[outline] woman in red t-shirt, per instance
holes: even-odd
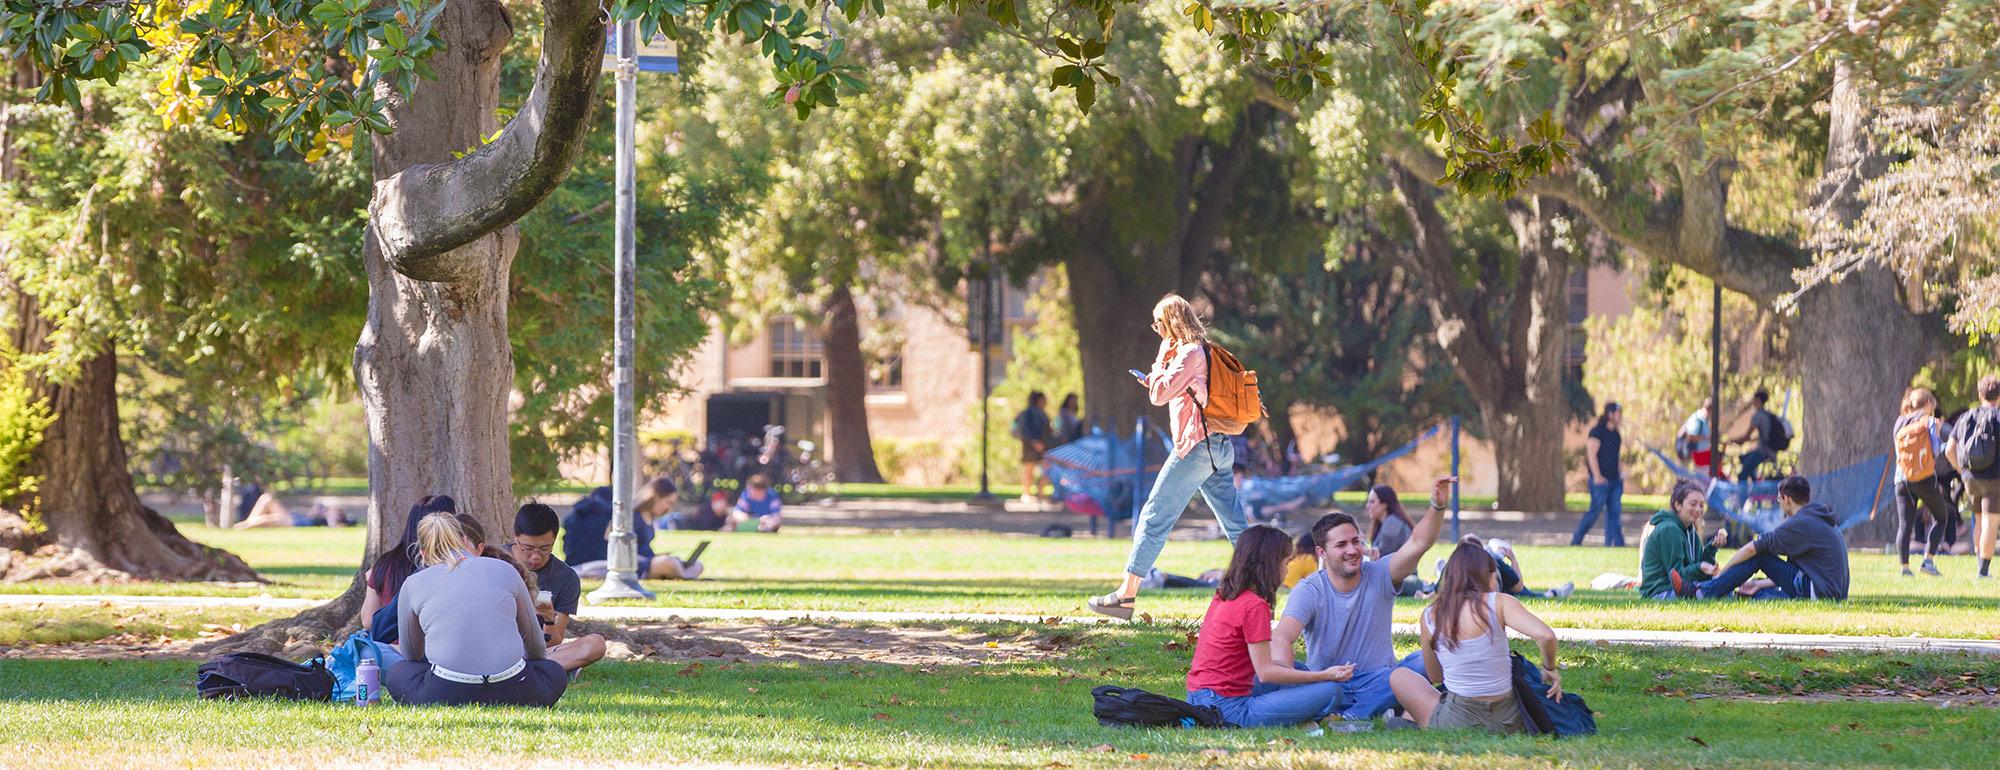
[[[1217,708],[1226,722],[1239,728],[1290,725],[1325,718],[1341,705],[1342,685],[1354,673],[1351,665],[1334,666],[1322,671],[1305,671],[1274,663],[1271,649],[1273,606],[1291,550],[1291,540],[1277,528],[1261,525],[1248,528],[1240,537],[1219,588],[1203,619],[1186,683],[1190,704]]]

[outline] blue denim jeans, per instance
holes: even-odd
[[[1625,545],[1622,530],[1622,498],[1624,487],[1622,478],[1589,484],[1590,506],[1573,534],[1571,545],[1580,545],[1588,532],[1596,523],[1601,512],[1606,515],[1605,542],[1606,547],[1621,547]]]
[[[1193,446],[1185,456],[1168,455],[1133,526],[1133,544],[1126,568],[1128,574],[1144,576],[1151,570],[1171,530],[1185,511],[1193,495],[1198,489],[1216,516],[1227,539],[1233,544],[1246,526],[1237,498],[1233,476],[1234,448],[1228,435],[1211,433],[1207,439]]]
[[[1756,598],[1811,598],[1815,596],[1810,577],[1781,557],[1766,553],[1759,553],[1749,559],[1725,570],[1712,579],[1697,584],[1697,596],[1704,598],[1719,598],[1728,596],[1737,588],[1760,572],[1775,582],[1776,586],[1760,592]]]
[[[1331,714],[1342,699],[1343,685],[1335,682],[1288,685],[1256,684],[1249,695],[1232,697],[1221,696],[1208,689],[1189,691],[1188,700],[1192,705],[1214,707],[1220,711],[1225,721],[1237,727],[1249,728],[1275,726],[1286,726],[1323,718]]]
[[[1740,457],[1741,467],[1738,479],[1739,483],[1747,483],[1757,478],[1761,466],[1773,460],[1774,454],[1760,447],[1744,454]]]
[[[1366,720],[1382,715],[1398,704],[1390,685],[1390,675],[1396,669],[1405,668],[1424,675],[1421,650],[1410,654],[1392,666],[1368,671],[1356,671],[1345,684],[1347,697],[1340,707],[1340,718],[1352,720]]]

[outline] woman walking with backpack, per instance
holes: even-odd
[[[1928,389],[1918,388],[1908,392],[1892,431],[1895,453],[1896,477],[1895,487],[1899,519],[1896,537],[1903,577],[1914,576],[1909,566],[1911,539],[1927,513],[1931,521],[1927,528],[1921,570],[1926,574],[1936,576],[1940,574],[1932,559],[1941,547],[1950,512],[1937,477],[1940,462],[1944,462],[1944,433],[1941,422],[1933,416],[1937,401]]]
[[[1477,727],[1495,733],[1528,732],[1527,723],[1515,691],[1511,656],[1505,630],[1511,629],[1538,642],[1547,695],[1559,702],[1562,696],[1555,632],[1512,596],[1500,592],[1494,561],[1478,541],[1462,541],[1447,561],[1431,606],[1420,616],[1420,646],[1426,674],[1400,668],[1391,672],[1391,687],[1399,703],[1419,726],[1431,729]],[[1446,691],[1440,696],[1437,685],[1443,683]]]
[[[1152,329],[1162,338],[1150,372],[1139,379],[1148,390],[1152,405],[1168,405],[1173,446],[1133,526],[1133,543],[1121,586],[1114,592],[1088,600],[1087,607],[1097,613],[1130,620],[1141,581],[1150,571],[1171,530],[1198,489],[1219,521],[1226,537],[1234,544],[1246,525],[1238,503],[1232,470],[1236,453],[1229,437],[1242,433],[1248,424],[1205,413],[1210,393],[1209,347],[1205,327],[1188,301],[1170,292],[1154,307]]]

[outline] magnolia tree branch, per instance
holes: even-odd
[[[586,140],[601,64],[605,35],[605,17],[592,0],[543,0],[546,22],[534,84],[527,99],[497,139],[449,162],[416,165],[377,183],[369,213],[383,256],[399,273],[422,281],[453,282],[477,272],[476,253],[455,250],[525,216],[560,184]]]

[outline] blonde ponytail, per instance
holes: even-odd
[[[417,530],[418,538],[417,546],[421,562],[428,567],[443,564],[453,569],[466,558],[468,545],[465,540],[463,529],[453,513],[435,512],[427,515],[419,522]]]

